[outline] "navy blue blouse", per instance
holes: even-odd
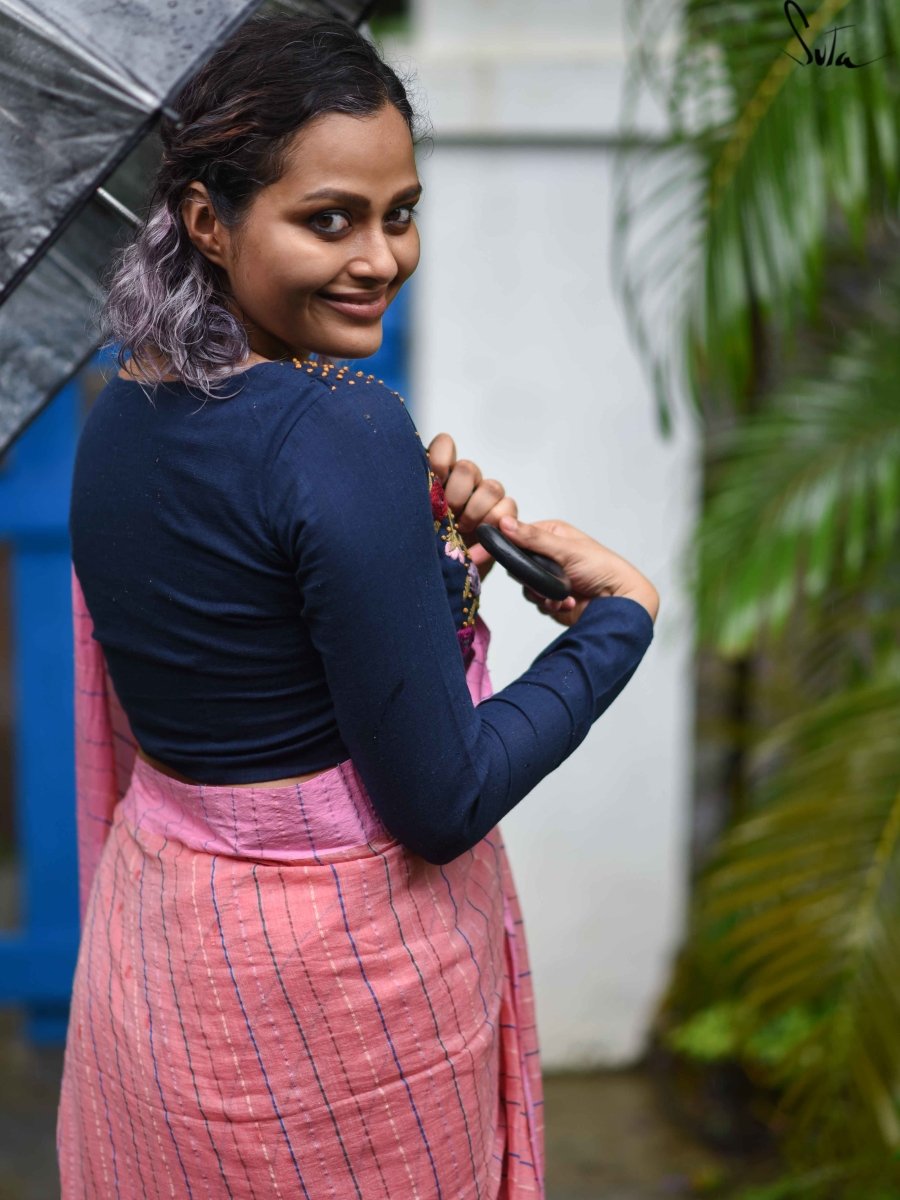
[[[465,680],[481,584],[403,398],[369,374],[308,361],[260,363],[218,384],[210,401],[180,383],[157,384],[151,401],[138,383],[114,376],[100,392],[84,424],[76,454],[69,522],[73,562],[119,698],[143,750],[191,779],[206,783],[246,783],[317,771],[352,757],[384,824],[403,844],[433,863],[445,863],[474,845],[540,781],[573,752],[632,676],[653,638],[653,622],[643,605],[624,597],[594,598],[575,625],[562,631],[519,678],[476,707]]]

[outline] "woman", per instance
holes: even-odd
[[[477,609],[488,556],[467,548],[475,524],[515,517],[516,505],[442,434],[425,450],[402,399],[376,379],[333,362],[372,355],[381,343],[381,315],[419,262],[413,115],[403,85],[363,36],[339,19],[257,16],[219,50],[176,100],[180,124],[163,123],[164,156],[146,226],[116,264],[104,316],[121,367],[93,404],[78,445],[70,514],[76,632],[78,808],[83,925],[72,998],[57,1134],[63,1197],[489,1198],[543,1196],[541,1079],[533,996],[519,905],[497,822],[576,748],[635,671],[652,638],[659,596],[634,566],[563,521],[520,524],[510,538],[560,561],[574,584],[562,605],[525,595],[566,628],[516,681],[492,696],[485,658],[489,633]]]

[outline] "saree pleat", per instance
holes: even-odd
[[[544,1195],[542,1088],[533,992],[520,906],[499,827],[448,865],[433,865],[407,850],[381,823],[351,758],[302,784],[276,788],[193,785],[171,779],[141,758],[109,677],[73,570],[76,671],[76,759],[82,934],[73,987],[57,1127],[62,1198],[269,1197],[497,1200]],[[475,704],[492,694],[486,659],[490,633],[479,615],[467,682]]]

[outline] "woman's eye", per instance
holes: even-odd
[[[402,225],[407,225],[411,224],[413,215],[418,211],[415,206],[408,205],[393,209],[394,214],[404,212],[408,213],[408,217],[406,219],[394,222]]]
[[[310,217],[310,225],[320,233],[346,233],[350,226],[349,214],[338,209],[330,209],[325,212],[317,212],[316,216]],[[395,224],[405,227],[413,223],[413,217],[416,210],[412,204],[401,204],[400,208],[392,209],[388,215],[388,224]]]
[[[346,219],[347,215],[340,211],[334,210],[317,214],[310,220],[314,222],[321,220],[328,220],[334,218],[342,218]],[[317,225],[316,228],[323,232],[330,233],[342,232],[343,228],[337,228],[333,226],[326,228]]]

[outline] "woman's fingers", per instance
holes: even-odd
[[[481,469],[472,459],[457,459],[455,442],[449,433],[441,432],[432,439],[427,448],[427,453],[432,470],[441,482],[447,504],[452,511],[460,532],[471,533],[477,525],[485,522],[497,525],[501,516],[508,515],[516,517],[518,513],[516,502],[504,503],[505,489],[497,479],[484,479]]]
[[[483,477],[481,470],[476,463],[468,459],[458,459],[453,465],[443,486],[446,499],[460,529],[470,531],[478,521],[471,521],[470,516],[476,509],[483,513],[503,496],[504,490],[500,484],[495,481],[487,481],[490,485],[486,490],[480,491],[477,498],[474,494],[482,487]],[[485,497],[492,497],[491,503],[485,503]],[[473,509],[469,507],[474,498],[475,502]]]
[[[428,457],[432,469],[444,485],[456,461],[456,445],[451,435],[446,432],[441,432],[432,439],[427,448]]]
[[[461,532],[470,533],[480,524],[485,523],[498,526],[502,516],[518,517],[518,504],[512,497],[507,497],[502,483],[494,479],[482,479],[462,502],[455,504],[448,496],[448,503],[453,511],[458,526]]]
[[[472,521],[472,529],[484,523],[497,527],[502,516],[518,517],[518,505],[513,497],[504,495],[494,503],[490,503],[492,492],[483,493],[483,489],[497,481],[484,481],[480,487],[474,492],[466,509],[467,515]]]
[[[495,560],[488,550],[477,540],[474,530],[478,525],[484,523],[496,526],[503,515],[517,516],[518,509],[517,502],[511,497],[505,496],[486,513],[480,520],[476,519],[471,532],[461,531],[461,535],[469,551],[470,556],[478,569],[482,581],[492,568]]]
[[[491,479],[485,480],[478,465],[469,459],[457,459],[455,442],[449,433],[443,432],[436,435],[429,444],[426,451],[432,471],[441,482],[447,504],[453,514],[455,523],[483,580],[494,564],[494,558],[475,540],[474,531],[479,524],[488,523],[496,526],[503,515],[518,517],[518,507],[515,500],[505,495],[505,489],[499,481]]]
[[[539,595],[526,586],[523,586],[523,594],[528,601],[532,603],[543,612],[547,613],[562,612],[568,611],[574,608],[577,602],[574,596],[569,596],[562,600],[553,600]]]

